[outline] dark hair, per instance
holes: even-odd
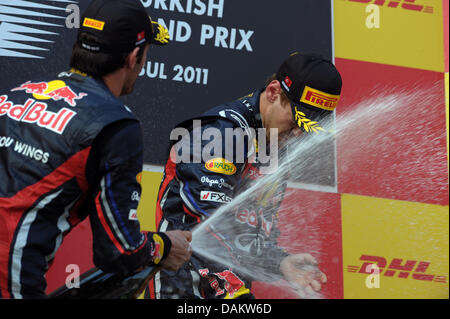
[[[89,51],[83,48],[80,43],[80,40],[89,43],[97,42],[97,38],[85,32],[81,32],[79,35],[79,40],[74,44],[70,61],[70,67],[87,74],[95,78],[100,78],[116,71],[124,66],[126,58],[130,53],[118,52],[113,52],[109,53]],[[137,56],[137,63],[140,63],[142,58],[145,47],[145,43],[139,47],[140,49]]]
[[[267,78],[265,83],[265,87],[267,87],[272,81],[277,80],[277,77],[275,73],[273,74]],[[283,90],[282,88],[281,92],[280,97],[281,95],[281,101],[285,103],[291,102]]]

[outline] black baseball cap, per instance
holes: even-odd
[[[317,54],[311,53],[303,53],[295,52],[288,57],[281,65],[276,75],[276,79],[280,82],[283,90],[291,102],[291,106],[294,118],[299,127],[306,132],[316,132],[320,128],[317,123],[322,119],[326,117],[333,112],[339,100],[342,86],[342,80],[340,74],[332,62]]]
[[[135,48],[145,43],[150,43],[158,45],[164,45],[168,43],[169,39],[169,32],[165,27],[152,20],[139,0],[93,0],[85,11],[82,18],[82,24],[80,27],[77,40],[81,47],[89,51],[96,52],[104,52],[108,53],[115,52],[130,52]],[[82,32],[88,33],[92,36],[93,40],[79,39]]]

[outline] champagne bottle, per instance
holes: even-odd
[[[95,267],[80,275],[79,280],[79,288],[69,288],[65,285],[57,289],[47,296],[52,299],[136,299],[141,295],[148,283],[160,269],[158,266],[149,266],[128,276],[118,274],[105,272]]]

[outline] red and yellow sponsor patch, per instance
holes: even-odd
[[[205,168],[210,171],[213,172],[228,175],[232,175],[236,173],[236,166],[231,162],[223,158],[215,158],[210,160],[205,163]]]
[[[85,18],[83,22],[83,26],[95,29],[102,31],[104,27],[105,23],[105,22],[89,18]]]
[[[155,264],[159,264],[163,256],[164,250],[164,242],[162,238],[157,234],[153,234],[154,246],[154,248],[152,252],[153,261]]]
[[[333,111],[336,107],[339,100],[340,96],[326,93],[312,88],[307,86],[306,85],[300,100],[301,102],[329,111]]]

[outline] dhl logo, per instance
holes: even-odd
[[[330,111],[333,111],[336,107],[340,97],[339,95],[334,95],[323,92],[312,88],[307,86],[306,85],[300,100],[301,102],[323,109]]]
[[[95,29],[102,31],[104,27],[105,24],[106,23],[101,21],[89,18],[85,18],[83,22],[83,26]]]
[[[394,8],[400,8],[413,11],[427,13],[433,13],[434,11],[433,7],[431,6],[427,6],[415,4],[416,0],[391,1],[383,0],[350,0],[348,1],[369,4],[374,4],[379,6],[383,6],[387,3],[387,7]]]
[[[375,264],[378,267],[380,276],[384,270],[384,276],[389,277],[395,277],[398,271],[397,277],[405,279],[411,277],[416,280],[443,283],[447,282],[447,276],[439,276],[425,273],[432,262],[427,261],[409,260],[404,261],[402,258],[393,258],[387,267],[387,261],[384,257],[365,255],[361,255],[360,260],[365,262],[360,266],[347,265],[347,272],[367,274],[371,274],[373,273],[371,265]]]
[[[48,82],[43,82],[33,83],[29,80],[18,87],[11,90],[12,91],[24,91],[28,94],[32,94],[35,99],[42,100],[47,100],[51,99],[55,101],[63,100],[72,107],[76,107],[76,100],[79,100],[88,95],[89,94],[83,93],[76,94],[65,82],[58,80]]]

